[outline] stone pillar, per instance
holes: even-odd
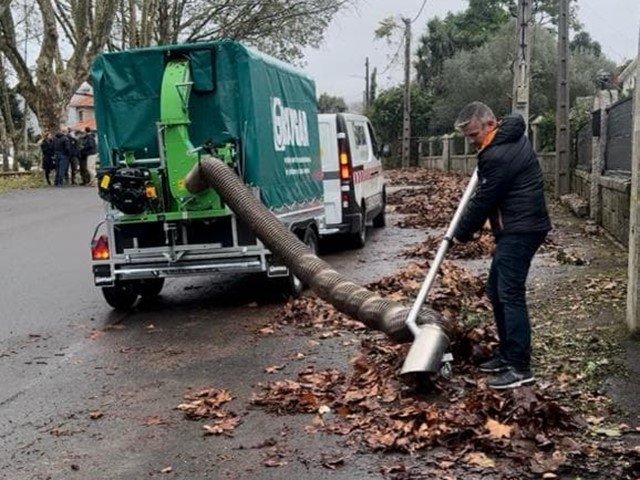
[[[618,100],[618,92],[614,90],[600,90],[594,98],[594,106],[592,115],[600,115],[599,130],[592,138],[592,164],[590,180],[590,217],[599,225],[601,225],[602,215],[602,204],[600,180],[605,167],[605,155],[607,139],[607,108]],[[598,124],[593,126],[597,128]]]
[[[629,238],[628,281],[627,300],[627,322],[629,330],[636,335],[640,329],[640,277],[640,159],[640,85],[638,81],[640,77],[640,39],[639,41],[637,64],[636,68],[637,76],[634,94],[632,146],[632,179],[630,193],[630,215]]]
[[[531,122],[531,126],[532,134],[531,143],[536,153],[540,151],[541,147],[540,130],[540,124],[543,120],[542,116],[539,116]]]
[[[429,157],[434,157],[434,137],[429,137],[428,140],[428,153]]]
[[[452,135],[444,135],[440,138],[442,138],[442,143],[443,147],[442,152],[443,166],[443,170],[449,172],[451,169],[451,141]]]

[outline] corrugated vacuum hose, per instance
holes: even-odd
[[[409,342],[415,337],[405,323],[411,308],[386,299],[346,278],[317,256],[292,232],[288,229],[262,204],[229,166],[216,158],[206,157],[193,167],[185,181],[185,186],[191,193],[197,193],[211,187],[216,191],[235,214],[250,226],[263,243],[287,265],[297,277],[313,289],[316,294],[342,312],[361,322],[368,327],[383,332],[396,342]],[[415,322],[427,329],[432,337],[434,347],[425,352],[424,371],[431,373],[439,372],[442,357],[449,345],[446,325],[440,315],[433,309],[422,307]]]

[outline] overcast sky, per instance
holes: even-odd
[[[402,81],[402,66],[404,50],[398,49],[401,31],[390,46],[383,40],[374,40],[374,33],[379,21],[392,15],[402,24],[400,17],[415,19],[424,0],[358,0],[356,8],[350,8],[338,14],[326,33],[325,40],[320,49],[307,51],[305,68],[315,80],[318,94],[325,92],[342,97],[349,103],[362,100],[364,85],[365,58],[369,56],[370,68],[377,67],[379,89],[395,85]],[[617,64],[636,56],[638,49],[638,34],[640,26],[640,0],[578,0],[579,9],[578,16],[587,32],[602,45],[604,53]],[[419,36],[425,32],[427,20],[435,16],[444,16],[449,11],[461,11],[469,3],[465,0],[428,0],[418,19],[412,24],[412,43],[414,52]],[[397,52],[396,62],[391,62]]]

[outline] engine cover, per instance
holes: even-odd
[[[146,192],[146,188],[150,181],[151,177],[149,169],[125,167],[123,168],[111,168],[102,170],[98,173],[97,177],[99,188],[99,196],[104,200],[109,202],[117,209],[126,214],[139,214],[143,213],[147,210],[148,202]]]

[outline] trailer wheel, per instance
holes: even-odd
[[[138,293],[143,299],[147,299],[155,297],[159,295],[163,287],[165,282],[165,278],[153,278],[149,279],[141,280],[137,287]]]
[[[131,308],[137,300],[138,291],[134,282],[116,282],[114,286],[108,287],[103,287],[102,290],[103,295],[107,303],[116,310],[127,310]]]
[[[299,298],[305,289],[304,283],[290,271],[289,275],[285,280],[285,297]],[[305,230],[303,241],[316,256],[319,250],[319,242],[318,237],[313,228],[309,227]]]
[[[363,202],[361,209],[361,219],[359,227],[357,231],[350,234],[349,239],[351,244],[354,248],[359,249],[364,247],[366,243],[367,234],[366,229],[366,207]]]

